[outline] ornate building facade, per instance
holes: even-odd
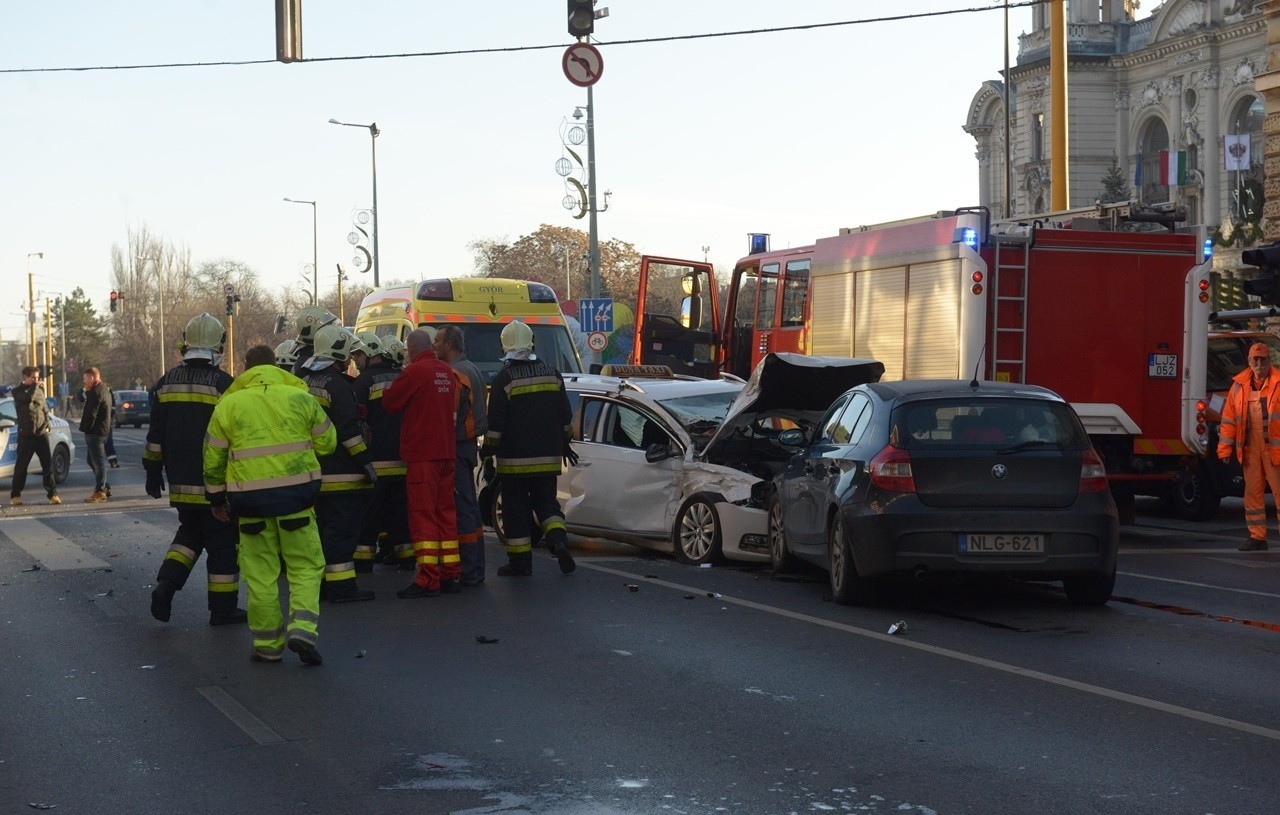
[[[1228,240],[1245,228],[1256,231],[1263,207],[1263,97],[1255,88],[1255,76],[1266,71],[1267,31],[1259,0],[1167,0],[1140,21],[1135,0],[1067,0],[1068,110],[1070,207],[1086,207],[1098,200],[1137,198],[1148,203],[1172,201],[1186,205],[1191,223],[1204,223]],[[1010,67],[1007,128],[1005,86],[1001,81],[985,82],[972,99],[965,130],[976,139],[981,201],[998,217],[1045,213],[1050,199],[1050,184],[1049,11],[1044,5],[1034,8],[1032,32],[1021,35],[1016,65]],[[1161,151],[1185,152],[1185,180],[1161,183]],[[1224,146],[1234,144],[1233,161],[1228,163]],[[1241,140],[1251,148],[1244,157]]]

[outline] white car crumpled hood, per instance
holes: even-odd
[[[769,353],[757,365],[746,385],[734,400],[719,428],[695,461],[720,471],[749,469],[755,464],[750,453],[742,453],[741,435],[761,419],[780,418],[801,424],[815,422],[842,393],[858,385],[879,380],[885,370],[883,364],[871,359],[808,356],[792,353]],[[747,481],[748,493],[750,484],[762,479],[751,477]]]

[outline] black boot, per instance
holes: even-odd
[[[375,593],[370,590],[360,590],[355,580],[345,580],[325,584],[325,599],[331,603],[346,603],[366,601],[375,599]]]
[[[526,552],[518,554],[510,555],[508,563],[498,568],[497,573],[500,576],[532,576],[532,552]]]
[[[213,626],[243,624],[247,622],[247,612],[239,608],[212,610],[210,611],[209,625]]]
[[[171,607],[172,599],[176,591],[176,586],[172,581],[162,578],[157,580],[151,595],[151,615],[160,622],[168,622],[171,617]]]

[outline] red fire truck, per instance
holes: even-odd
[[[1129,512],[1134,494],[1167,495],[1193,471],[1206,448],[1205,406],[1211,246],[1203,227],[1176,228],[1181,211],[1152,210],[1124,203],[1021,222],[992,222],[986,208],[970,208],[873,226],[849,228],[805,246],[771,252],[763,241],[736,264],[724,294],[723,319],[713,269],[708,263],[646,256],[642,261],[632,362],[666,364],[682,374],[747,376],[759,358],[772,351],[878,359],[886,365],[884,379],[973,378],[1032,383],[1053,389],[1071,402],[1105,461],[1122,514]]]

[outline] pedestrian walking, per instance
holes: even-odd
[[[357,334],[366,350],[366,358],[354,385],[357,403],[365,406],[365,424],[368,431],[370,452],[377,480],[372,499],[366,509],[355,554],[356,572],[371,572],[379,554],[381,539],[383,555],[402,568],[411,569],[414,564],[413,540],[409,530],[405,484],[407,466],[400,454],[401,416],[387,410],[383,404],[383,395],[399,375],[401,369],[382,346],[387,339],[368,332]]]
[[[503,328],[500,338],[506,364],[495,377],[489,389],[488,424],[481,455],[493,458],[500,484],[508,563],[498,569],[498,576],[528,576],[532,574],[531,517],[535,517],[564,574],[571,574],[577,567],[568,547],[563,513],[557,499],[556,484],[562,461],[576,465],[577,457],[571,446],[571,410],[561,373],[534,354],[532,330],[518,319]]]
[[[143,458],[147,495],[160,500],[168,479],[169,502],[178,514],[178,528],[160,566],[151,598],[151,616],[162,622],[170,621],[174,594],[183,588],[202,552],[206,555],[209,625],[244,624],[248,615],[238,605],[239,576],[235,528],[213,517],[204,487],[202,452],[208,424],[219,398],[230,386],[234,379],[219,367],[227,334],[220,320],[204,312],[187,322],[179,349],[184,358],[156,381],[150,392],[150,421]]]
[[[85,391],[85,404],[79,427],[85,438],[88,463],[94,475],[94,491],[85,503],[98,503],[106,501],[110,496],[110,487],[107,480],[106,441],[111,431],[112,419],[112,402],[106,385],[102,380],[100,370],[92,366],[85,369],[82,377]]]
[[[318,650],[319,594],[325,563],[313,507],[322,480],[318,457],[332,453],[338,441],[333,426],[303,381],[276,366],[273,348],[258,344],[245,353],[246,370],[228,387],[211,415],[203,451],[204,483],[215,518],[230,523],[234,514],[238,532],[239,565],[248,593],[248,621],[253,643],[251,659],[258,662],[281,662],[285,647],[298,654],[305,665],[321,665],[322,658]],[[282,563],[287,577],[289,618],[283,619],[279,583]]]
[[[57,490],[50,446],[51,418],[38,366],[27,366],[22,369],[22,382],[12,390],[16,414],[17,447],[11,484],[10,504],[17,507],[23,504],[21,494],[25,487],[30,461],[34,455],[41,465],[43,486],[50,504],[61,504]]]
[[[475,480],[479,451],[478,442],[488,430],[485,380],[477,367],[467,357],[465,351],[465,335],[458,325],[446,324],[435,331],[434,346],[436,354],[464,378],[467,400],[459,400],[456,428],[455,495],[462,586],[477,586],[485,581],[484,525],[475,490]]]
[[[1260,551],[1268,549],[1265,495],[1268,484],[1274,496],[1280,496],[1280,378],[1271,362],[1269,347],[1263,343],[1254,343],[1249,349],[1247,360],[1248,367],[1233,377],[1221,414],[1217,455],[1225,464],[1234,456],[1242,466],[1245,486],[1244,511],[1249,537],[1238,547],[1240,551]]]
[[[374,591],[359,589],[354,558],[367,505],[372,499],[377,478],[372,458],[359,420],[364,408],[357,403],[354,385],[346,373],[351,354],[362,346],[352,332],[339,325],[326,325],[315,333],[314,355],[304,365],[304,380],[334,426],[339,440],[338,449],[319,458],[323,475],[315,510],[326,562],[322,598],[329,602],[340,603],[373,600]]]
[[[407,464],[406,489],[410,532],[413,540],[417,569],[413,582],[396,594],[404,600],[459,592],[460,572],[454,490],[456,385],[457,379],[452,368],[436,356],[432,346],[432,334],[420,327],[409,334],[405,343],[410,362],[383,394],[383,406],[391,413],[402,414],[400,456]]]

